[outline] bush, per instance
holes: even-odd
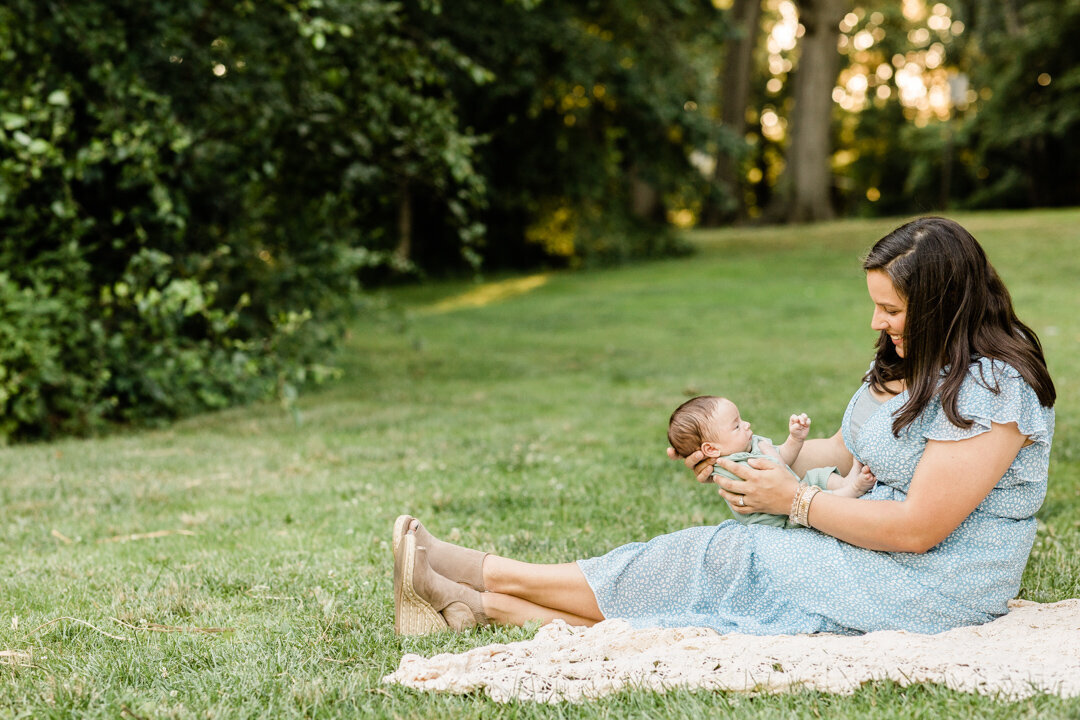
[[[417,42],[402,25],[399,5],[310,0],[228,4],[90,0],[73,5],[45,0],[13,0],[0,8],[0,335],[0,440],[92,431],[108,421],[128,422],[171,417],[276,394],[288,401],[303,382],[328,374],[319,362],[340,335],[343,320],[358,304],[359,269],[385,262],[391,250],[398,178],[409,178],[417,195],[439,204],[462,239],[476,238],[472,209],[481,201],[482,185],[470,171],[471,140],[457,130],[453,102],[440,88],[439,62],[454,52]]]
[[[662,231],[666,200],[691,203],[703,182],[686,182],[690,151],[706,142],[713,124],[689,100],[707,68],[692,63],[691,41],[719,16],[714,8],[689,1],[648,3],[645,9],[620,3],[464,2],[444,10],[437,1],[284,0],[174,3],[163,0],[10,0],[0,7],[0,334],[0,440],[92,431],[105,423],[166,418],[277,394],[288,402],[301,383],[329,372],[319,364],[360,299],[358,277],[387,277],[390,268],[476,268],[484,252],[492,264],[549,261],[571,265],[617,261],[678,250],[674,235]],[[650,201],[631,208],[643,188]]]

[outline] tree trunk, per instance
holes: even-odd
[[[628,173],[629,181],[631,212],[635,218],[651,222],[664,221],[664,215],[658,191],[650,184],[641,178],[636,168],[632,167]]]
[[[832,95],[839,69],[839,22],[852,6],[851,0],[801,0],[799,4],[800,22],[806,30],[800,44],[800,55],[794,78],[794,104],[789,124],[790,134],[786,165],[779,193],[784,204],[783,217],[788,222],[807,222],[830,219],[835,216],[831,198],[832,179],[830,130],[833,104]]]
[[[402,180],[399,187],[398,210],[398,243],[394,253],[395,259],[407,264],[411,259],[412,237],[412,209],[411,190],[407,180]]]
[[[753,54],[760,35],[761,0],[735,0],[730,12],[732,32],[727,41],[722,75],[721,118],[722,125],[741,141],[746,133],[746,116],[750,87]],[[727,191],[734,202],[725,208],[714,202],[708,208],[703,219],[705,225],[716,225],[725,220],[744,219],[746,215],[745,198],[742,191],[737,156],[730,151],[721,150],[717,156],[714,178]]]
[[[1014,0],[1006,0],[1003,3],[1003,11],[1006,30],[1010,36],[1017,37],[1023,33],[1023,29]]]

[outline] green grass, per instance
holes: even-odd
[[[274,404],[244,408],[183,421],[166,429],[3,449],[0,453],[0,649],[30,653],[21,664],[0,664],[0,717],[186,718],[291,717],[678,718],[733,714],[742,717],[1080,717],[1080,702],[1044,696],[1013,704],[928,686],[871,683],[850,698],[810,692],[756,698],[736,693],[628,693],[579,706],[497,705],[482,697],[423,694],[379,683],[407,651],[428,654],[529,637],[530,629],[493,629],[424,638],[395,638],[392,628],[390,526],[400,512],[416,513],[436,533],[520,559],[557,562],[601,553],[624,542],[728,517],[723,504],[664,456],[666,417],[689,392],[730,394],[759,433],[783,439],[791,411],[813,416],[812,437],[832,433],[871,356],[870,306],[859,266],[860,256],[895,220],[695,233],[697,256],[608,271],[554,274],[536,288],[483,305],[435,313],[438,303],[478,289],[468,282],[397,289],[379,318],[358,318],[340,358],[344,379],[300,400],[301,425]],[[1020,315],[1042,335],[1060,395],[1048,499],[1040,514],[1040,533],[1020,594],[1040,602],[1080,596],[1080,331],[1076,291],[1080,268],[1080,210],[962,215],[1012,289]],[[122,542],[110,539],[158,531],[172,533]],[[228,632],[198,633],[194,628],[228,628]],[[181,630],[153,631],[152,623]]]

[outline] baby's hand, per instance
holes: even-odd
[[[808,435],[811,422],[810,418],[805,413],[797,415],[791,415],[789,422],[789,432],[791,437],[799,441],[805,441]]]
[[[856,464],[860,466],[858,475],[854,479],[851,486],[861,495],[869,491],[876,484],[876,478],[868,466],[859,464],[856,460]]]

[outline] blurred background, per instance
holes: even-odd
[[[35,439],[163,419],[272,396],[288,406],[303,385],[335,374],[325,361],[355,314],[377,309],[377,286],[453,275],[586,267],[688,252],[686,228],[1077,204],[1080,199],[1080,155],[1072,139],[1080,122],[1080,3],[1075,0],[877,0],[456,0],[260,0],[79,0],[7,0],[0,9],[0,440]]]

